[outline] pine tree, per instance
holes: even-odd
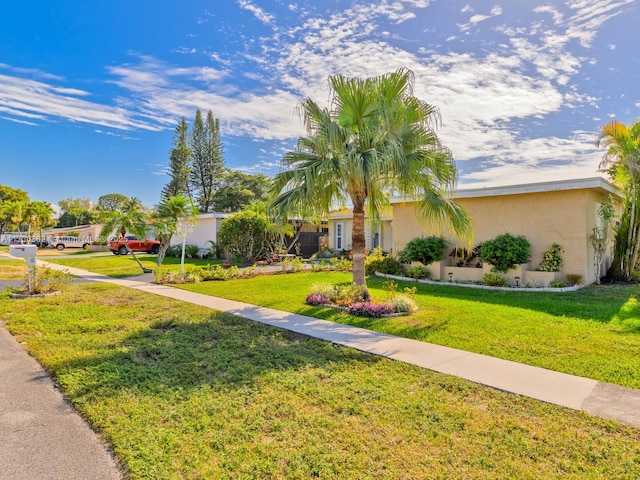
[[[161,194],[161,200],[166,200],[171,197],[178,196],[183,196],[191,198],[189,183],[191,151],[188,145],[189,133],[189,125],[184,115],[176,127],[172,142],[173,147],[170,152],[169,174],[171,179],[163,188]]]
[[[191,190],[201,213],[208,213],[213,205],[213,197],[223,178],[225,167],[223,156],[223,148],[220,138],[219,120],[214,118],[212,112],[208,110],[206,126],[202,119],[201,111],[197,109],[191,136],[191,144],[192,156],[190,178]]]

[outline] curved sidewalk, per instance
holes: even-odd
[[[88,280],[111,283],[233,314],[254,321],[281,328],[369,353],[412,364],[439,372],[458,376],[477,383],[577,410],[581,410],[593,415],[611,419],[640,428],[640,390],[628,388],[483,355],[390,335],[304,316],[196,293],[150,282],[152,276],[146,275],[130,279],[118,279],[77,269],[54,264],[46,264],[52,268],[68,271],[75,276]]]

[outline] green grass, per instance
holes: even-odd
[[[193,291],[324,319],[515,361],[634,388],[640,388],[640,362],[637,355],[640,350],[640,286],[593,286],[574,292],[557,293],[541,292],[510,292],[417,284],[398,282],[401,291],[404,286],[417,286],[416,300],[420,308],[419,312],[410,316],[378,319],[354,317],[332,309],[306,306],[303,301],[312,284],[317,282],[346,283],[351,282],[351,275],[346,273],[302,273],[291,275],[275,275],[223,282],[207,282],[179,286]],[[386,294],[382,287],[383,279],[369,278],[369,287],[374,298],[384,299]]]
[[[26,262],[23,260],[14,259],[2,256],[0,256],[0,279],[13,280],[20,280],[26,277],[28,273],[28,268]]]
[[[13,300],[0,291],[0,320],[54,376],[74,405],[106,439],[133,479],[254,478],[258,479],[467,478],[638,478],[640,474],[640,446],[638,430],[574,411],[498,391],[399,362],[387,360],[191,305],[108,284],[74,284],[60,295],[43,299]],[[274,296],[281,287],[303,282],[304,275],[291,275],[263,284],[259,281],[219,283],[215,286],[246,291],[267,284]]]
[[[141,274],[142,272],[139,266],[135,261],[131,254],[124,256],[109,254],[109,252],[97,254],[90,252],[79,252],[72,255],[59,256],[45,259],[49,262],[76,268],[88,270],[97,273],[117,278]],[[136,254],[138,258],[145,268],[153,269],[156,268],[156,255],[144,254]],[[221,264],[222,260],[200,259],[192,259],[186,258],[184,263],[194,265]],[[180,258],[170,257],[165,257],[163,266],[168,266],[175,271],[179,271]]]

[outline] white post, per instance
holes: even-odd
[[[193,226],[185,219],[180,219],[178,223],[180,234],[182,237],[182,250],[181,254],[180,275],[180,279],[184,279],[184,261],[185,257],[186,237],[188,233],[192,230]]]

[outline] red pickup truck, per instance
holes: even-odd
[[[127,255],[130,250],[134,252],[144,252],[152,254],[157,254],[160,247],[160,242],[156,240],[144,239],[146,240],[140,240],[132,236],[127,236],[123,239],[122,237],[117,240],[108,242],[108,245],[111,251],[116,255]]]

